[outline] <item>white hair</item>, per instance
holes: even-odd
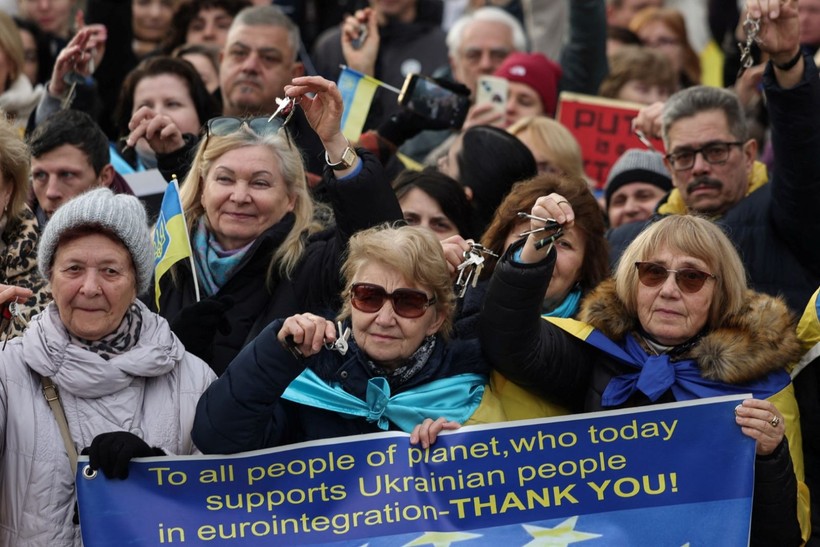
[[[491,6],[485,6],[465,14],[455,21],[447,34],[446,41],[449,55],[455,57],[460,49],[463,35],[467,26],[474,21],[480,21],[495,22],[507,25],[510,29],[512,34],[514,48],[518,51],[526,51],[527,47],[527,40],[523,27],[517,19],[502,9]]]

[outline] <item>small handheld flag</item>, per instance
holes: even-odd
[[[186,258],[191,258],[196,298],[199,302],[199,289],[193,262],[193,256],[182,206],[179,194],[179,188],[175,176],[167,187],[162,202],[158,218],[153,233],[153,240],[155,255],[155,289],[156,307],[159,312],[160,284],[160,278],[177,262]]]
[[[342,64],[342,69],[337,84],[343,100],[344,110],[341,122],[342,132],[347,139],[354,142],[359,139],[377,87],[381,86],[394,92],[399,93],[398,89],[370,76],[363,74]]]

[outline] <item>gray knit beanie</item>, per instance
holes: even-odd
[[[47,280],[50,276],[57,245],[63,233],[68,229],[91,225],[100,226],[115,233],[130,253],[135,267],[137,295],[145,293],[148,289],[153,272],[154,254],[145,208],[137,197],[124,194],[114,194],[109,188],[99,188],[84,193],[72,199],[57,209],[46,225],[39,242],[38,255],[38,265],[40,272]]]
[[[608,210],[612,195],[621,187],[627,184],[635,182],[642,182],[654,185],[668,192],[672,189],[672,183],[671,176],[663,161],[663,156],[657,152],[641,149],[629,149],[622,154],[614,164],[609,172],[605,187],[605,201]]]

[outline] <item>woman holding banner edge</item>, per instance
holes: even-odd
[[[238,352],[274,319],[305,310],[327,313],[338,308],[340,258],[348,237],[360,229],[403,218],[401,210],[376,158],[364,150],[353,150],[341,132],[342,99],[335,84],[320,77],[300,77],[285,89],[286,95],[297,102],[326,149],[327,166],[323,185],[334,212],[335,226],[327,228],[316,221],[317,206],[310,195],[301,153],[289,140],[278,117],[271,122],[265,117],[246,120],[224,116],[210,120],[180,193],[194,252],[195,271],[205,298],[196,302],[191,265],[186,261],[178,262],[170,273],[160,280],[159,313],[170,320],[173,329],[189,350],[206,360],[219,376]],[[145,302],[154,307],[155,296],[152,292]]]

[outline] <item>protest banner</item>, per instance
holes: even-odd
[[[441,546],[500,545],[511,546],[562,545],[583,541],[585,545],[748,545],[752,500],[755,443],[735,423],[733,409],[743,397],[729,396],[644,408],[472,427],[439,437],[437,443],[426,450],[410,445],[406,433],[386,433],[335,439],[230,456],[149,458],[132,462],[128,480],[107,480],[101,473],[89,479],[83,460],[78,466],[77,484],[82,535],[86,547],[117,545],[238,545]]]
[[[624,151],[631,148],[648,149],[632,129],[631,125],[639,110],[644,105],[599,97],[566,92],[562,92],[559,97],[556,119],[569,130],[580,144],[585,172],[596,184],[596,189],[603,189],[610,168]],[[663,142],[659,139],[647,138],[654,149],[660,152],[664,150]]]

